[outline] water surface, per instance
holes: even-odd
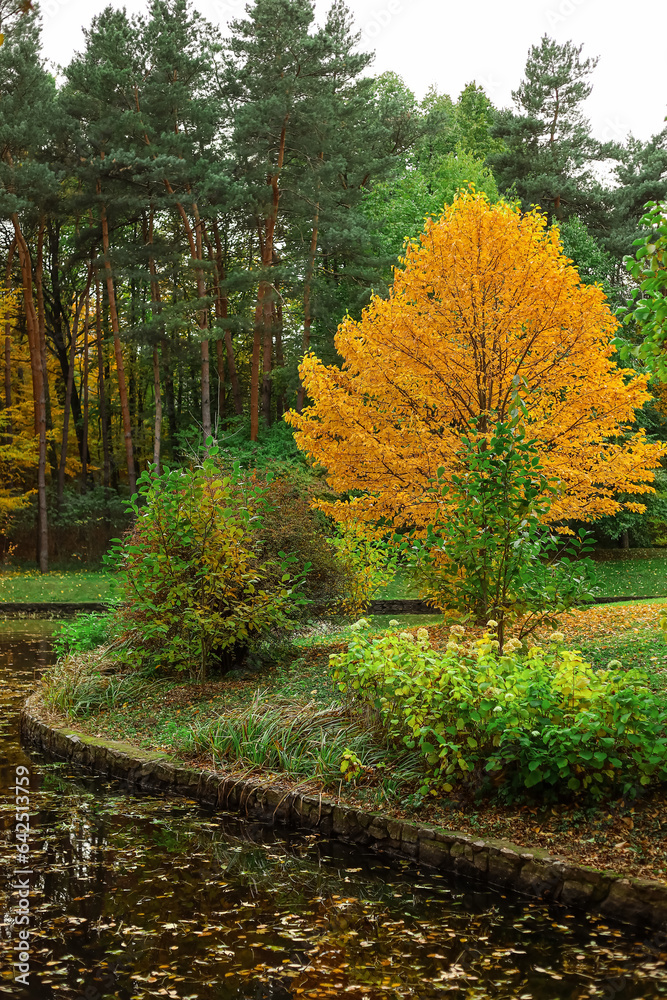
[[[362,1000],[452,997],[485,1000],[566,1000],[598,996],[618,1000],[646,1000],[667,995],[664,944],[649,932],[628,932],[594,919],[532,902],[510,900],[502,894],[310,836],[288,836],[204,810],[194,802],[131,793],[119,783],[93,778],[67,764],[54,763],[19,746],[18,708],[53,655],[49,638],[53,622],[9,622],[0,628],[0,958],[0,992],[14,997],[140,1000],[167,997],[179,1000],[284,1000],[348,996]],[[29,987],[15,982],[12,964],[16,959],[18,895],[13,887],[16,858],[14,792],[10,792],[17,766],[30,768],[30,902],[31,934]]]

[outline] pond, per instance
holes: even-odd
[[[667,973],[651,932],[630,932],[563,909],[510,898],[493,891],[311,836],[289,836],[204,810],[194,802],[131,793],[120,784],[98,779],[20,748],[17,711],[41,671],[52,659],[49,622],[7,622],[0,630],[0,803],[1,992],[13,997],[141,1000],[164,997],[191,1000],[284,1000],[346,996],[363,1000],[451,997],[536,1000],[595,997],[641,1000],[667,995]],[[28,867],[17,863],[14,787],[17,770],[29,772],[30,828]],[[29,986],[15,982],[13,963],[20,961],[18,917],[28,907],[31,929]],[[28,904],[22,902],[16,882],[29,882]]]

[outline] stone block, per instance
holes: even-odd
[[[386,823],[378,817],[374,817],[373,820],[368,828],[368,835],[375,841],[382,841],[387,839],[388,833]]]
[[[495,848],[491,847],[488,853],[488,867],[487,869],[490,879],[503,885],[515,881],[519,875],[523,864],[519,854],[508,848]]]
[[[424,864],[436,868],[444,868],[449,866],[450,858],[450,853],[447,845],[432,839],[426,838],[420,838],[418,845],[418,857],[420,864]]]
[[[567,879],[564,883],[558,897],[560,902],[569,907],[586,908],[592,899],[595,891],[595,885],[584,879]]]

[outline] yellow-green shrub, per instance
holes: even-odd
[[[613,790],[629,797],[642,787],[667,781],[667,699],[651,691],[642,670],[621,671],[619,662],[597,673],[579,652],[563,649],[562,636],[556,633],[545,647],[534,646],[526,651],[517,640],[510,640],[502,653],[493,632],[469,644],[462,641],[463,628],[454,626],[452,638],[443,652],[431,649],[426,630],[419,630],[416,638],[409,633],[391,634],[369,641],[357,635],[346,652],[330,658],[341,691],[353,699],[372,704],[392,736],[423,756],[426,776],[421,791],[451,792],[458,783],[472,790],[497,790],[502,799],[516,799],[532,789],[551,797],[582,792],[597,798]]]

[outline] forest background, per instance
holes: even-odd
[[[307,403],[297,370],[310,349],[327,363],[338,362],[333,335],[346,314],[358,318],[373,293],[386,295],[407,238],[417,239],[427,215],[437,216],[470,183],[490,197],[542,208],[584,281],[601,283],[613,309],[625,303],[635,286],[623,262],[640,235],[644,204],[667,198],[667,130],[659,121],[649,141],[599,142],[583,114],[597,62],[572,43],[558,44],[546,36],[531,49],[512,108],[497,108],[474,80],[455,99],[432,89],[420,102],[396,74],[371,75],[372,54],[360,51],[360,39],[345,3],[334,0],[322,28],[316,26],[311,0],[254,0],[224,38],[184,0],[154,0],[141,18],[108,8],[89,26],[83,50],[54,79],[42,58],[38,4],[0,0],[0,272],[4,334],[4,390],[0,392],[0,543],[4,559],[94,563],[125,522],[123,502],[148,464],[183,464],[213,436],[226,456],[246,466],[303,465],[282,415]],[[658,473],[657,492],[644,515],[628,512],[597,522],[596,533],[608,542],[660,544],[667,529],[667,507]],[[667,440],[667,394],[655,379],[652,399],[637,416],[652,440]],[[631,365],[642,368],[632,324],[623,329]]]

